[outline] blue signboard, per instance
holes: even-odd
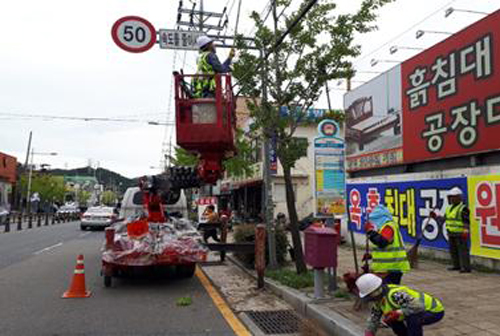
[[[417,237],[422,237],[422,245],[438,249],[448,249],[447,234],[443,227],[434,220],[429,218],[430,211],[434,210],[443,215],[448,204],[447,195],[454,186],[460,188],[464,194],[463,198],[467,201],[467,177],[460,178],[438,179],[398,182],[376,183],[351,183],[347,184],[349,223],[349,229],[357,232],[364,233],[364,226],[367,214],[379,204],[385,205],[392,213],[395,221],[399,223],[404,242],[414,243]]]
[[[345,214],[345,171],[344,167],[345,159],[345,145],[343,139],[338,138],[339,128],[338,124],[332,120],[324,120],[318,126],[318,130],[319,136],[314,139],[314,156],[315,178],[314,198],[315,200],[315,217],[331,217]]]

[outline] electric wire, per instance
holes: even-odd
[[[395,37],[381,45],[375,49],[371,51],[366,54],[361,55],[360,57],[356,59],[354,63],[358,63],[364,60],[375,53],[388,45],[401,37],[431,17],[442,11],[444,8],[448,7],[457,1],[458,0],[453,0],[449,2],[448,2],[443,6],[440,7],[436,10],[426,16],[399,34]]]

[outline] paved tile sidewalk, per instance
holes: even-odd
[[[442,300],[445,307],[445,319],[433,326],[426,327],[425,335],[430,336],[444,335],[448,336],[459,335],[473,335],[477,336],[500,335],[500,275],[475,272],[468,274],[462,274],[455,271],[447,271],[447,265],[431,261],[420,259],[419,269],[413,270],[403,277],[403,283],[408,286],[429,293]],[[340,302],[325,302],[324,305],[363,327],[368,314],[367,310],[356,312],[353,308],[353,301],[346,301]],[[340,247],[339,252],[339,268],[337,273],[340,277],[346,272],[354,270],[354,262],[351,247]],[[382,329],[376,335],[393,335],[393,333]],[[364,253],[358,250],[358,257]]]

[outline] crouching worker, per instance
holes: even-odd
[[[381,278],[368,272],[357,279],[356,284],[359,290],[360,298],[367,301],[373,302],[372,310],[366,327],[365,336],[374,336],[381,321],[390,327],[397,336],[418,336],[423,335],[423,326],[436,323],[444,317],[444,308],[441,302],[428,294],[403,286],[388,284],[384,284]]]
[[[410,266],[400,230],[398,225],[393,219],[392,215],[386,207],[379,205],[369,214],[368,221],[365,227],[366,234],[373,245],[372,254],[363,256],[365,258],[372,259],[371,270],[375,273],[383,278],[384,283],[393,284],[400,284],[402,276],[410,270]]]

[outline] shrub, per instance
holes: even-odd
[[[275,234],[276,240],[276,249],[277,261],[279,265],[283,265],[286,260],[286,255],[288,252],[288,240],[285,230],[277,229]],[[255,225],[251,224],[245,224],[243,225],[239,225],[234,228],[234,239],[236,243],[247,242],[255,242]],[[243,263],[246,267],[250,268],[254,268],[255,257],[255,253],[235,253],[235,257]],[[266,238],[266,263],[268,263],[268,242]]]

